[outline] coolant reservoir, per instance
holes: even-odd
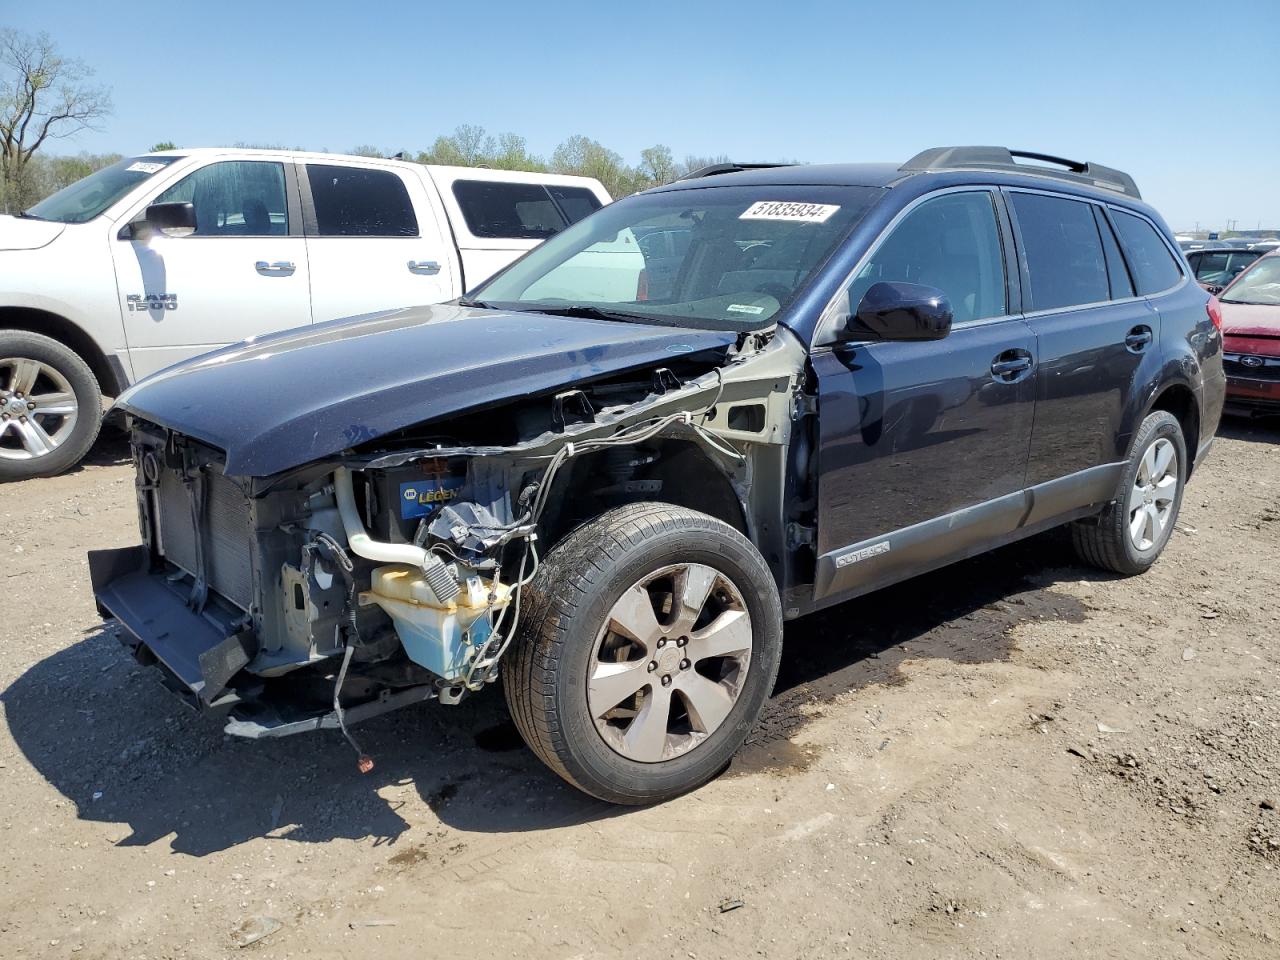
[[[446,680],[455,681],[463,678],[474,655],[489,636],[493,617],[510,601],[510,587],[474,576],[467,579],[459,594],[448,603],[440,603],[420,569],[409,565],[393,564],[374,568],[371,577],[371,589],[360,596],[361,604],[376,603],[391,617],[402,644],[411,659]]]

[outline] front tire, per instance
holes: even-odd
[[[1115,497],[1097,518],[1078,522],[1072,525],[1073,542],[1077,553],[1083,561],[1099,568],[1124,575],[1144,573],[1158,558],[1171,536],[1177,520],[1187,475],[1188,457],[1181,425],[1173,415],[1165,411],[1155,411],[1144,420],[1137,433]]]
[[[17,330],[0,330],[0,483],[58,474],[79,462],[95,442],[102,422],[100,386],[84,359],[60,343],[43,335]]]
[[[701,513],[667,504],[643,503],[616,508],[578,528],[553,549],[526,590],[522,631],[504,665],[504,687],[510,711],[526,743],[551,769],[580,790],[609,802],[636,805],[666,800],[700,786],[723,770],[753,727],[776,678],[782,642],[782,616],[775,583],[766,563],[749,541],[727,524]]]

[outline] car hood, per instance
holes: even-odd
[[[162,371],[132,387],[119,398],[115,407],[221,449],[226,455],[226,474],[265,477],[423,422],[645,365],[660,365],[706,349],[724,349],[737,338],[731,333],[438,305],[411,308],[326,323],[245,341]]]
[[[1223,331],[1225,336],[1236,336],[1251,337],[1255,336],[1272,337],[1280,336],[1280,305],[1243,304],[1220,301],[1223,319]]]
[[[62,223],[14,217],[9,215],[0,215],[0,250],[33,250],[47,245],[59,236],[67,226]]]

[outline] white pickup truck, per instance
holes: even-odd
[[[611,201],[603,186],[594,179],[285,151],[195,148],[127,158],[63,189],[15,217],[0,216],[0,481],[54,474],[79,462],[97,437],[102,395],[114,396],[139,378],[191,356],[259,334],[372,311],[451,300],[487,278],[553,234]]]

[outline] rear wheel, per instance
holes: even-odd
[[[57,474],[77,463],[90,449],[99,432],[101,421],[101,393],[96,379],[84,360],[65,346],[45,336],[18,330],[0,330],[0,482]]]
[[[577,529],[551,552],[527,592],[525,626],[505,665],[504,686],[510,710],[526,742],[555,772],[583,791],[614,803],[639,804],[664,800],[697,787],[723,770],[754,724],[777,674],[783,622],[772,574],[754,547],[733,528],[707,515],[665,504],[645,503],[615,509]]]
[[[1159,556],[1172,534],[1180,508],[1188,461],[1181,423],[1167,411],[1155,411],[1145,419],[1137,433],[1115,497],[1097,518],[1078,522],[1072,528],[1074,546],[1081,559],[1100,568],[1128,575],[1145,572]]]

